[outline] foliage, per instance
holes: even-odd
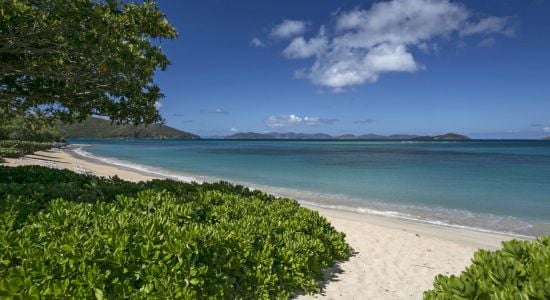
[[[16,158],[22,156],[22,154],[20,150],[15,148],[0,148],[0,157],[5,158]]]
[[[116,122],[153,123],[161,120],[155,105],[162,96],[159,87],[152,81],[156,69],[164,70],[170,63],[155,40],[176,38],[177,33],[154,1],[146,0],[135,3],[119,0],[1,0],[0,8],[0,109],[9,115],[22,115],[31,111],[43,118],[58,118],[65,122],[80,121],[93,114],[108,116]]]
[[[439,275],[435,278],[433,290],[425,291],[424,299],[550,299],[550,236],[539,237],[536,241],[523,241],[513,240],[502,243],[502,249],[495,251],[478,250],[474,255],[471,265],[458,276],[449,276]]]
[[[156,124],[147,126],[141,125],[136,126],[128,125],[121,125],[111,124],[110,121],[92,117],[80,123],[72,124],[60,124],[58,125],[64,137],[69,138],[152,138],[157,139],[161,138],[166,139],[199,139],[200,137],[191,133],[175,129],[164,125]]]
[[[0,140],[23,140],[41,142],[53,142],[62,140],[61,133],[56,126],[53,126],[46,121],[36,116],[31,115],[26,117],[20,116],[14,116],[10,119],[2,118],[0,121]],[[3,116],[0,112],[0,118]]]
[[[52,147],[51,143],[47,143],[30,141],[6,140],[0,140],[0,158],[15,158],[30,154],[37,151],[46,150]]]
[[[288,298],[300,290],[308,292],[318,291],[316,280],[322,278],[322,270],[336,261],[349,257],[350,249],[344,240],[344,235],[338,232],[318,213],[301,207],[293,200],[276,198],[261,192],[221,182],[212,184],[183,183],[169,180],[155,180],[150,182],[132,183],[115,178],[107,179],[81,175],[65,170],[54,170],[38,167],[0,168],[0,266],[0,296],[60,298],[160,298],[164,299],[195,298],[255,299]]]

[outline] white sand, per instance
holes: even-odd
[[[68,169],[80,173],[88,172],[97,176],[108,177],[114,176],[116,175],[123,179],[131,181],[144,181],[154,179],[155,177],[145,175],[141,173],[113,165],[102,164],[85,160],[77,157],[73,152],[68,150],[53,149],[46,151],[39,151],[32,155],[28,155],[22,158],[14,159],[5,159],[6,161],[5,165],[9,166],[32,165],[37,165],[63,169]]]
[[[355,256],[340,264],[327,274],[332,278],[324,284],[323,294],[312,296],[300,296],[299,299],[420,299],[424,290],[431,288],[434,277],[438,274],[458,274],[468,265],[473,254],[477,248],[494,249],[499,247],[501,241],[512,239],[512,236],[474,231],[377,216],[312,207],[308,207],[318,211],[330,221],[336,229],[346,233],[348,242],[356,252]],[[149,180],[155,178],[155,174],[147,174],[116,166],[82,159],[69,150],[52,150],[40,152],[18,159],[7,159],[6,165],[12,166],[23,165],[40,165],[68,169],[81,172],[90,172],[96,175],[109,177],[116,175],[124,179],[134,181]]]

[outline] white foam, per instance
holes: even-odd
[[[234,182],[253,189],[267,192],[277,197],[289,198],[296,199],[299,203],[310,206],[351,212],[392,218],[456,228],[464,229],[482,232],[504,234],[524,238],[532,238],[533,236],[510,231],[505,229],[499,230],[488,229],[480,226],[471,226],[459,224],[450,220],[440,220],[428,215],[435,215],[438,211],[450,216],[462,216],[466,219],[482,220],[485,225],[494,222],[498,223],[504,219],[511,219],[517,223],[517,229],[527,229],[532,227],[532,225],[512,217],[504,217],[488,214],[485,215],[477,214],[467,211],[425,207],[417,205],[392,205],[385,203],[370,201],[366,201],[366,199],[355,199],[346,195],[330,194],[326,194],[286,188],[280,188],[264,185],[256,185],[244,182]],[[346,203],[353,202],[367,202],[372,207],[357,207],[339,204],[334,204],[322,203],[323,201],[340,202]],[[413,214],[405,213],[405,211],[414,211],[429,214],[424,218]],[[372,208],[376,206],[381,209]]]
[[[82,148],[86,147],[91,145],[84,144],[72,144],[78,147],[72,150],[80,156],[89,158],[100,161],[107,164],[112,165],[118,166],[160,176],[166,178],[172,179],[184,182],[194,182],[201,183],[207,181],[205,176],[200,176],[184,175],[166,171],[166,170],[149,166],[134,163],[114,158],[99,156],[92,154]]]
[[[436,220],[424,219],[405,213],[394,211],[386,211],[367,208],[362,207],[356,208],[340,205],[327,205],[309,201],[302,200],[298,200],[300,203],[311,206],[330,209],[353,212],[372,215],[399,219],[430,224],[441,226],[464,229],[474,231],[498,234],[504,234],[521,238],[532,238],[535,236],[519,234],[509,231],[504,231],[492,230],[478,227],[462,225]]]

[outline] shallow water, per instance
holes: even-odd
[[[147,168],[153,167],[172,174],[185,173],[198,174],[231,181],[264,186],[282,195],[289,195],[320,205],[369,213],[382,214],[437,223],[528,235],[550,234],[550,141],[482,141],[448,142],[374,141],[279,141],[167,140],[101,140],[79,139],[70,142],[89,145],[82,149],[93,155],[115,160],[119,163]]]

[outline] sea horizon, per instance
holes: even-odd
[[[293,198],[305,204],[327,208],[482,231],[533,237],[550,233],[550,219],[543,214],[550,206],[543,193],[550,193],[550,187],[543,183],[544,178],[550,178],[550,167],[545,167],[544,162],[550,161],[550,143],[536,140],[415,141],[279,140],[202,140],[198,141],[170,140],[70,139],[79,155],[107,163],[183,181],[226,181],[261,190],[282,197]],[[432,166],[418,169],[417,159],[426,160],[432,154],[436,154],[435,160],[424,161]],[[392,155],[379,157],[385,151],[391,151]],[[425,173],[425,180],[413,178]],[[352,153],[365,152],[357,159]],[[469,181],[467,176],[481,176]],[[531,180],[538,177],[543,181],[538,182]],[[458,168],[461,160],[466,166]],[[485,170],[493,175],[482,174]],[[315,170],[304,171],[307,167]],[[534,170],[527,170],[538,165]]]

